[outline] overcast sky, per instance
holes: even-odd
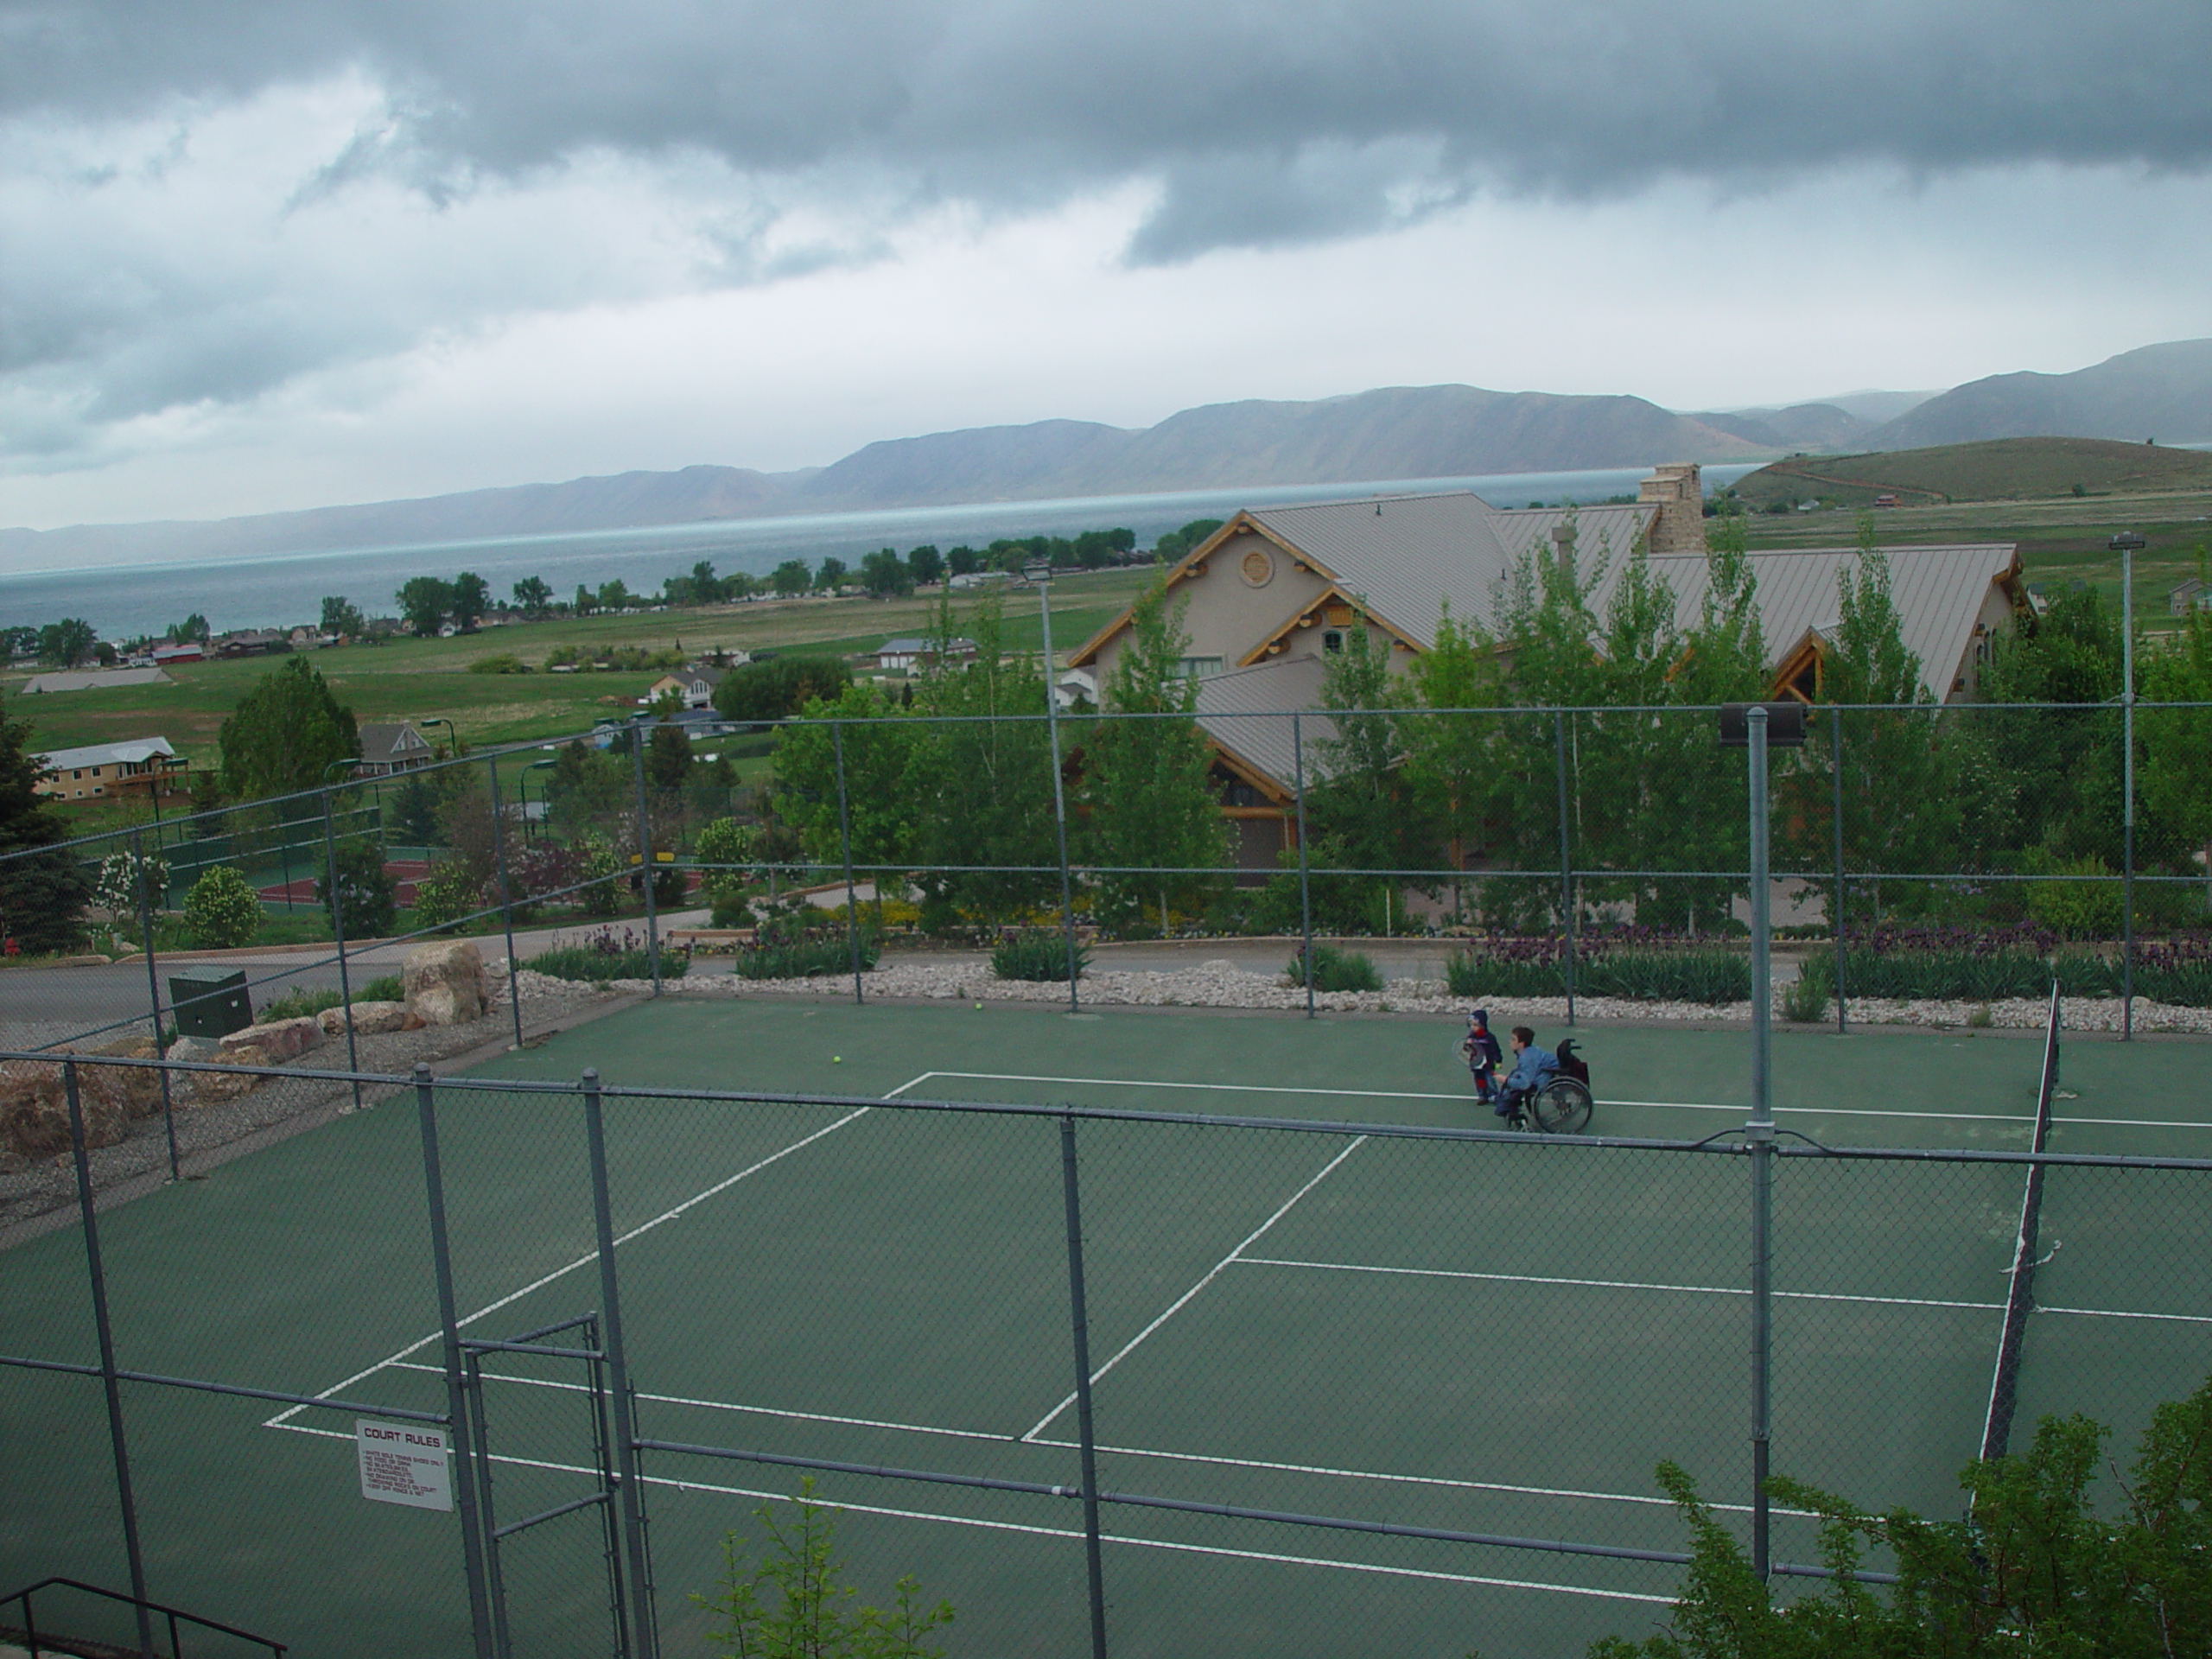
[[[0,524],[207,516],[706,461],[782,468],[826,462],[874,437],[1061,416],[1142,425],[1192,404],[1455,381],[1511,390],[1637,393],[1679,409],[1782,402],[1869,386],[1930,387],[2021,367],[2063,372],[2150,341],[2212,334],[2212,6],[2191,0],[1871,0],[1816,8],[1758,0],[0,0]]]

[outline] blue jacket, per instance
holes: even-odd
[[[1533,1090],[1540,1086],[1546,1078],[1559,1072],[1559,1062],[1554,1052],[1533,1046],[1519,1051],[1513,1072],[1506,1080],[1506,1086],[1518,1090]]]

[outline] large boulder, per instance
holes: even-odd
[[[403,963],[402,979],[407,1010],[426,1026],[448,1026],[469,1022],[483,1016],[491,993],[484,961],[475,943],[465,940],[423,944],[410,952]]]
[[[104,1108],[112,1108],[131,1120],[158,1113],[162,1105],[161,1072],[153,1067],[104,1065],[92,1063],[92,1057],[101,1056],[152,1060],[158,1057],[154,1043],[147,1039],[131,1037],[89,1049],[69,1048],[65,1051],[85,1058],[77,1068],[81,1096],[98,1099]]]
[[[67,1153],[72,1146],[68,1112],[60,1065],[46,1062],[0,1062],[0,1150],[26,1157],[45,1157]],[[79,1099],[87,1147],[103,1147],[122,1141],[127,1132],[127,1115],[118,1097],[85,1087],[86,1068],[79,1068]]]
[[[225,1035],[221,1040],[221,1058],[233,1058],[240,1049],[252,1047],[270,1058],[258,1064],[276,1064],[296,1058],[321,1045],[325,1038],[321,1020],[311,1014],[285,1020],[254,1025]]]
[[[349,1022],[358,1034],[385,1034],[420,1027],[424,1022],[412,1014],[404,1001],[365,1001],[324,1011],[320,1017],[323,1032],[333,1036],[343,1034]]]
[[[226,1101],[238,1098],[269,1080],[253,1072],[196,1072],[192,1074],[195,1099],[207,1102]],[[211,1063],[263,1067],[276,1065],[278,1057],[253,1044],[225,1047]]]

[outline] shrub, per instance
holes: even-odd
[[[343,1000],[340,991],[334,988],[295,989],[264,1004],[257,1013],[257,1019],[264,1023],[313,1015],[340,1005]]]
[[[710,914],[711,925],[717,928],[738,928],[753,925],[754,917],[752,904],[742,888],[725,887],[712,898]]]
[[[207,869],[187,893],[182,909],[188,934],[200,949],[232,949],[250,943],[261,925],[264,912],[258,896],[237,871],[226,865]]]
[[[93,902],[109,911],[122,931],[136,927],[142,898],[152,911],[165,908],[169,875],[168,864],[157,854],[143,856],[127,849],[109,855],[100,862],[93,892]]]
[[[1784,985],[1781,1000],[1783,1017],[1787,1020],[1808,1024],[1822,1022],[1827,1019],[1833,999],[1818,977],[1801,971],[1799,976]]]
[[[1446,990],[1455,997],[1527,997],[1563,995],[1566,985],[1560,945],[1551,939],[1504,939],[1488,941],[1480,951],[1455,951],[1446,962]]]
[[[1363,953],[1346,951],[1325,944],[1313,946],[1313,988],[1325,992],[1380,991],[1383,986],[1373,961]],[[1295,986],[1306,984],[1304,952],[1293,957],[1286,970]]]
[[[1848,993],[1854,997],[1984,1001],[2046,996],[2051,980],[2051,964],[2037,951],[2010,947],[1981,951],[1972,949],[1900,950],[1864,948],[1863,942],[1847,939],[1845,973]],[[1836,994],[1834,957],[1824,955],[1809,959],[1802,972],[1817,981],[1827,995]]]
[[[2026,907],[2031,919],[2066,938],[2110,938],[2120,931],[2122,920],[2123,885],[2112,879],[2114,873],[2103,859],[2094,855],[2070,861],[2039,857],[2031,861],[2026,873],[2051,878],[2024,882]]]
[[[645,937],[625,927],[619,937],[609,926],[575,942],[557,944],[524,963],[524,968],[551,977],[586,982],[652,977],[652,955]],[[689,953],[664,945],[658,953],[661,978],[681,978],[689,971]]]
[[[611,842],[598,831],[587,831],[576,838],[575,848],[576,861],[572,880],[578,883],[591,883],[574,895],[579,908],[592,916],[613,916],[620,907],[621,891],[620,859]]]
[[[702,864],[740,865],[753,861],[754,833],[732,817],[716,818],[700,830],[694,846],[694,858]],[[751,872],[741,870],[712,870],[702,873],[702,891],[711,904],[719,905],[724,897],[740,892],[752,881]]]
[[[1066,982],[1070,976],[1070,954],[1065,934],[1058,930],[1028,929],[1002,938],[992,951],[991,963],[995,977],[1007,981]],[[1073,953],[1074,973],[1080,978],[1088,966],[1090,951],[1078,944]]]
[[[441,929],[481,908],[479,886],[457,861],[437,862],[416,885],[414,906],[419,927]]]
[[[468,664],[467,671],[475,674],[521,674],[531,671],[516,653],[507,652],[491,655],[478,658]]]
[[[384,976],[353,988],[354,1001],[404,1001],[404,992],[402,979],[397,976]]]
[[[804,978],[848,974],[852,971],[853,945],[842,936],[804,938],[787,942],[762,944],[740,950],[734,957],[733,972],[738,977],[754,980]],[[860,966],[864,972],[874,969],[880,956],[880,938],[865,931],[857,936]]]
[[[354,839],[334,849],[339,896],[338,918],[347,941],[385,937],[392,931],[396,910],[393,884],[385,873],[385,851],[380,841]],[[315,900],[327,913],[331,907],[328,878],[322,874],[315,881]]]

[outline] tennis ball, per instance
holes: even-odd
[[[842,1064],[842,1056],[833,1056],[833,1063],[838,1064]]]
[[[982,1002],[979,1001],[974,1004],[976,1009],[980,1010],[982,1006]]]

